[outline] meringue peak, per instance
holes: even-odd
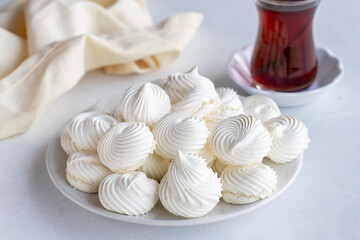
[[[170,164],[168,171],[161,181],[159,191],[160,200],[165,208],[173,214],[189,218],[200,217],[206,214],[214,208],[219,201],[221,194],[221,182],[216,173],[213,172],[211,168],[207,167],[205,160],[193,154],[185,154],[180,151],[177,151],[177,156]]]
[[[154,137],[147,126],[143,123],[135,122],[126,122],[124,123],[119,123],[107,131],[101,138],[98,144],[98,154],[100,159],[103,164],[115,172],[121,173],[129,171],[133,171],[140,167],[148,157],[149,154],[152,154],[155,147],[156,142],[154,141]]]
[[[177,150],[177,155],[175,159],[175,160],[179,159],[179,161],[182,161],[183,157],[184,159],[184,154],[180,151],[182,150]]]
[[[129,190],[130,189],[140,182],[145,178],[143,177],[147,178],[146,177],[142,172],[132,172],[134,173],[128,176],[130,177],[124,178],[123,178],[123,182],[125,187],[125,190]],[[122,180],[122,179],[117,179],[120,181]]]
[[[177,155],[177,151],[180,150],[186,154],[199,154],[201,150],[205,147],[208,137],[209,133],[205,123],[202,119],[198,118],[191,114],[184,112],[173,112],[163,117],[155,126],[152,131],[157,144],[155,151],[155,153],[168,160],[173,160]]]
[[[138,92],[138,93],[146,95],[146,94],[150,94],[151,89],[152,85],[156,85],[149,82],[148,82],[144,84],[140,87],[140,88]]]
[[[267,155],[270,150],[271,144],[271,137],[269,131],[262,125],[261,121],[257,120],[254,117],[243,114],[228,118],[219,123],[215,128],[211,136],[211,148],[216,156],[229,164],[236,165],[250,164],[256,162],[262,162],[263,157]]]
[[[135,85],[127,89],[125,92],[122,102],[123,117],[125,121],[132,121],[143,122],[151,128],[165,115],[170,112],[171,106],[169,97],[163,89],[157,85],[149,82]]]
[[[196,65],[192,67],[188,72],[191,73],[198,73],[198,65]]]
[[[208,86],[214,88],[213,82],[209,79],[203,76],[198,73],[198,67],[194,66],[189,72],[175,72],[168,76],[167,80],[164,87],[165,91],[169,95],[171,103],[174,104],[183,99],[192,88],[199,85],[204,86]]]

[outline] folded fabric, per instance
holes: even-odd
[[[13,3],[0,11],[0,48],[1,52],[0,75],[0,127],[0,139],[6,138],[27,131],[54,100],[76,85],[82,76],[88,71],[98,68],[105,67],[106,72],[115,74],[136,73],[143,73],[163,67],[178,57],[199,26],[202,20],[202,15],[198,13],[187,13],[175,15],[154,26],[144,0],[97,1],[104,5],[101,5],[95,1],[54,0],[34,0],[24,1],[20,0]]]

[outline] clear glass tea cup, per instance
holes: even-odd
[[[317,71],[317,60],[312,31],[313,21],[315,12],[320,0],[255,0],[258,12],[259,20],[259,26],[257,38],[251,62],[251,71],[252,77],[258,88],[263,88],[276,91],[287,92],[301,91],[309,87],[315,79]]]

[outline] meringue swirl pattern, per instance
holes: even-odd
[[[218,95],[214,87],[204,86],[196,86],[187,92],[188,93],[179,101],[174,105],[172,110],[175,112],[178,111],[182,111],[190,113],[201,118],[205,117],[207,115],[217,107],[219,100]]]
[[[177,156],[170,164],[167,174],[163,178],[160,184],[159,193],[160,199],[164,207],[170,212],[176,215],[188,218],[194,218],[203,216],[212,210],[217,204],[221,196],[221,182],[216,173],[215,173],[208,167],[203,159],[194,155],[185,155],[180,151],[178,151]]]
[[[281,116],[269,120],[263,125],[268,129],[271,134],[272,140],[272,144],[271,149],[268,156],[271,160],[277,163],[287,163],[299,157],[307,148],[310,141],[308,135],[308,130],[303,122],[298,119],[294,117],[288,116]]]
[[[212,152],[210,144],[210,137],[209,137],[204,147],[199,151],[198,156],[203,158],[208,166],[211,166],[215,158],[215,154]]]
[[[103,165],[96,154],[89,154],[78,152],[69,156],[67,161],[66,174],[66,178],[70,185],[79,190],[84,192],[91,193],[97,193],[100,182],[107,176],[113,172]]]
[[[69,133],[69,128],[67,127],[61,135],[61,140],[60,138],[61,145],[64,151],[69,155],[70,155],[77,152],[86,152],[82,149],[79,148],[71,138],[70,134]]]
[[[89,152],[96,153],[97,144],[101,136],[109,129],[118,122],[112,117],[108,115],[96,112],[85,112],[80,114],[79,114],[73,118],[69,126],[69,134],[71,138],[79,148]]]
[[[221,177],[223,185],[223,199],[226,203],[237,204],[248,204],[267,197],[275,190],[277,182],[277,177],[276,173],[273,169],[266,165],[262,163],[256,163],[251,165],[239,166],[230,166],[225,169],[222,173]]]
[[[122,174],[112,174],[106,177],[101,183],[99,187],[99,194],[98,192],[99,199],[103,207],[108,210],[122,214],[130,215],[134,216],[144,214],[150,211],[158,201],[159,197],[158,195],[159,183],[152,179],[147,178],[143,172],[130,172]]]
[[[236,116],[242,113],[243,113],[243,109],[242,104],[237,93],[232,89],[230,88],[217,88],[216,91],[219,97],[219,104],[217,108],[212,112],[208,115],[207,115],[205,119],[207,123],[207,126],[211,132],[212,131],[216,126],[218,124],[225,119],[232,116]]]
[[[270,150],[272,141],[268,130],[262,125],[261,121],[254,118],[254,117],[243,114],[228,118],[217,125],[211,135],[211,147],[215,155],[219,158],[223,160],[228,164],[235,165],[249,164],[257,162],[262,162],[263,158],[267,155]]]
[[[120,121],[122,120],[121,111],[121,100],[117,98],[113,97],[109,97],[111,98],[106,98],[101,100],[94,105],[91,109],[91,111],[96,112],[98,112],[109,115],[113,117],[117,120]]]
[[[149,154],[148,158],[147,158],[143,164],[138,170],[144,172],[148,178],[155,179],[153,180],[160,181],[166,173],[169,165],[170,164],[170,160],[165,159],[160,156],[156,154]]]
[[[155,143],[153,135],[144,123],[134,122],[126,122],[122,123],[119,123],[107,131],[101,138],[98,144],[98,151],[99,157],[102,163],[113,171],[119,173],[135,170],[141,166],[147,158],[149,154],[152,154],[155,147]]]
[[[198,72],[198,66],[194,66],[190,71],[186,72],[177,72],[173,73],[168,77],[165,85],[164,88],[170,98],[171,104],[175,104],[187,95],[188,91],[190,91],[193,87],[201,85],[201,86],[205,86],[214,88],[214,85],[211,80],[205,77],[200,75]]]
[[[122,100],[123,117],[125,121],[143,122],[151,128],[165,115],[169,113],[171,109],[170,99],[164,90],[160,87],[154,84],[150,83],[143,84],[138,84],[127,89]]]
[[[281,115],[281,113],[277,105],[271,98],[263,96],[254,95],[252,96],[246,97],[243,101],[243,108],[245,113],[254,117],[261,120],[263,122],[264,122],[272,118],[277,117]]]
[[[155,152],[159,155],[166,159],[170,160],[175,159],[178,149],[187,154],[198,154],[205,146],[209,133],[205,123],[203,120],[191,114],[183,112],[173,112],[163,117],[154,127],[153,132],[157,145]]]
[[[158,79],[151,81],[151,83],[156,85],[163,89],[164,89],[167,79],[165,78],[161,78],[159,79]]]

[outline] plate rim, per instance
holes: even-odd
[[[111,214],[106,214],[106,212],[96,210],[88,206],[73,198],[70,194],[66,193],[66,191],[62,189],[55,179],[49,167],[49,155],[51,147],[55,144],[56,140],[61,136],[62,131],[66,128],[70,121],[68,121],[60,127],[52,138],[48,145],[46,153],[46,168],[51,180],[56,187],[65,197],[79,206],[95,214],[115,220],[120,221],[144,225],[159,226],[171,226],[175,227],[186,226],[192,226],[211,223],[217,222],[236,217],[245,214],[261,207],[267,204],[275,199],[285,191],[294,181],[298,175],[302,167],[303,161],[303,154],[297,160],[299,161],[297,165],[296,169],[294,173],[286,184],[281,189],[274,193],[270,197],[257,201],[255,205],[248,204],[249,207],[240,211],[235,211],[214,216],[210,216],[205,218],[201,217],[200,218],[167,220],[156,219],[138,218],[135,216],[129,216],[121,214],[117,214],[116,217]],[[159,204],[160,200],[156,203]]]

